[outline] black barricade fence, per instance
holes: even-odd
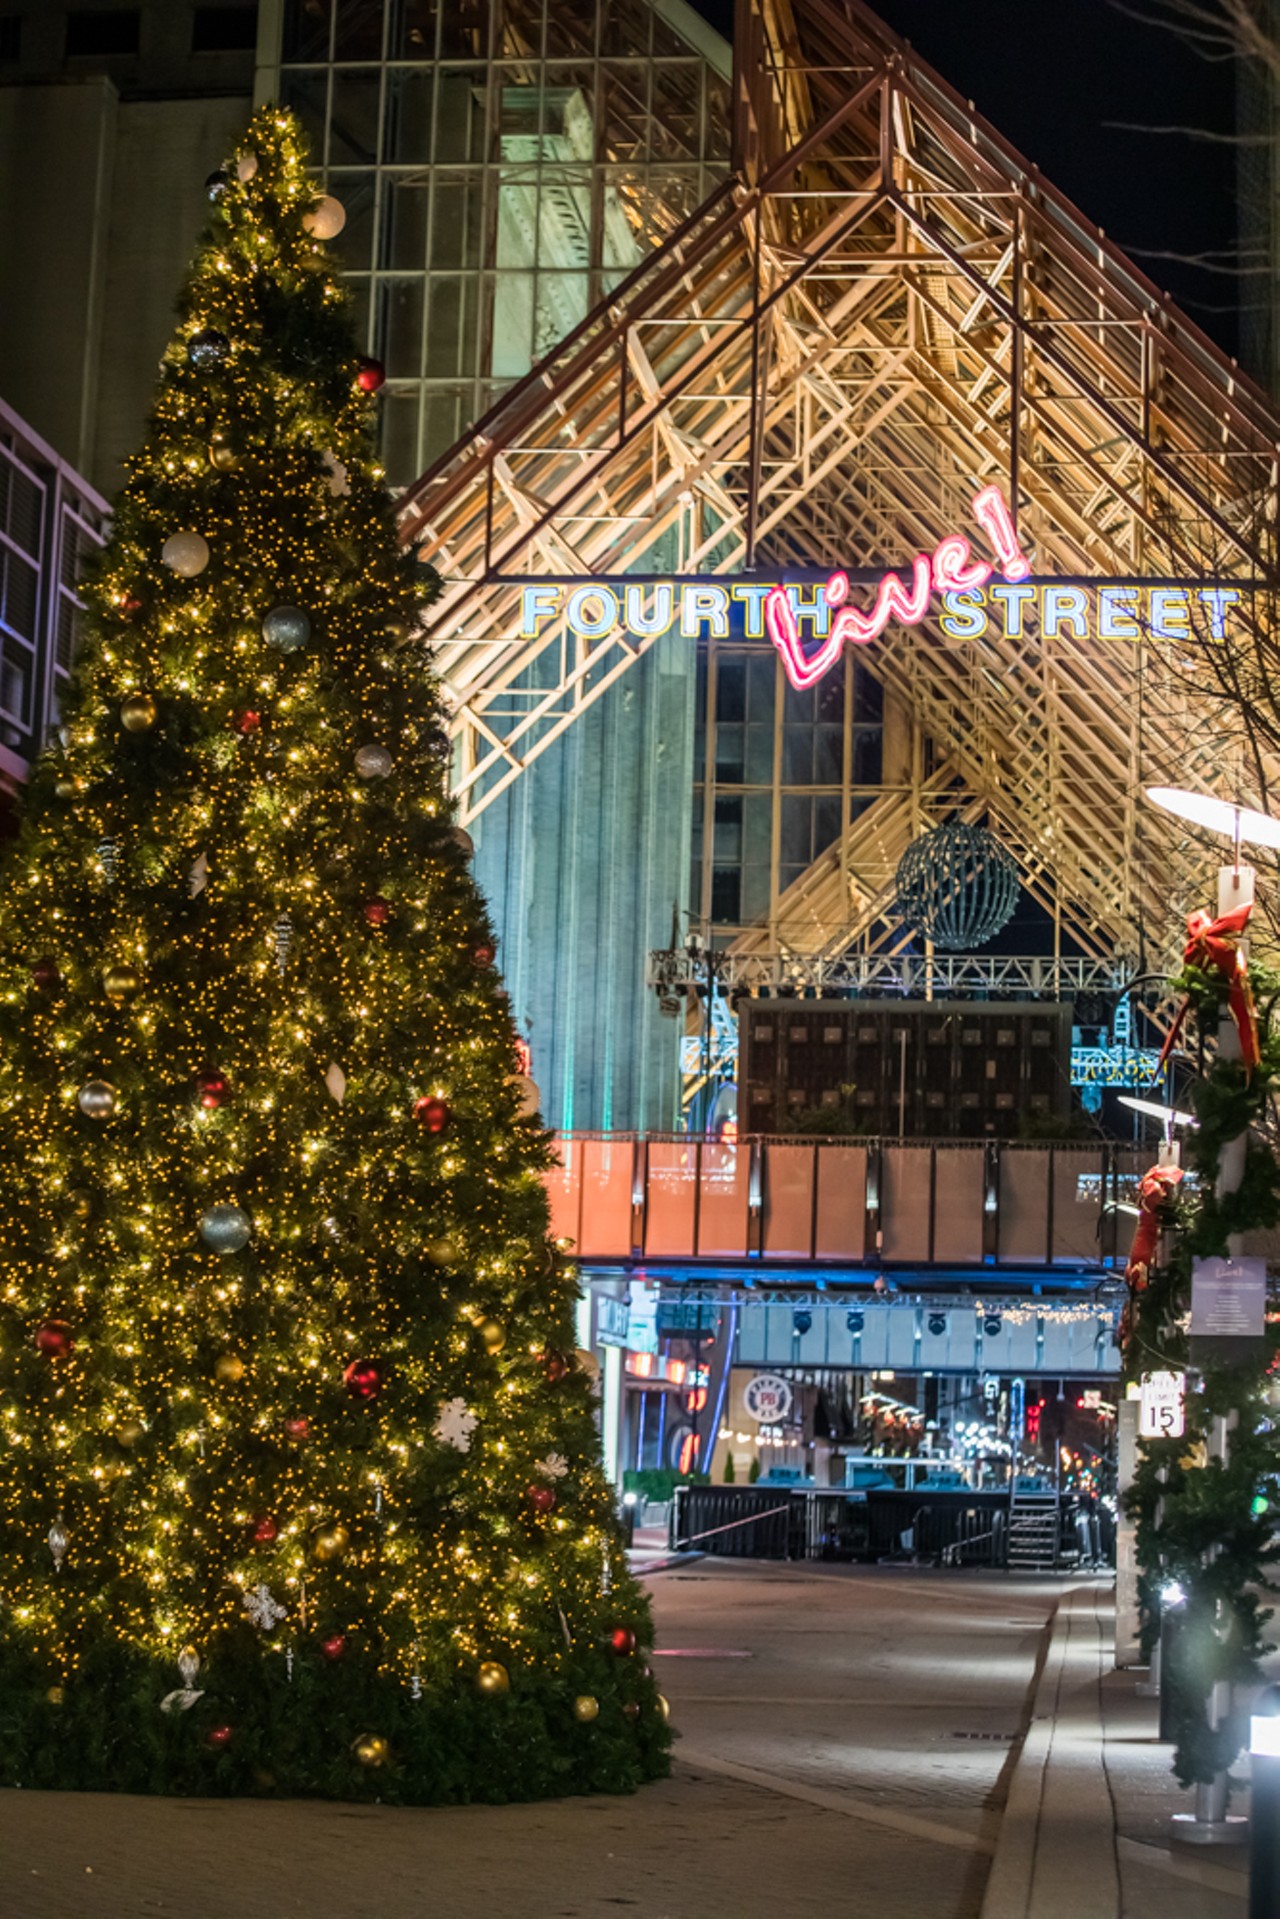
[[[1008,1564],[1011,1530],[1009,1492],[1003,1488],[930,1490],[927,1481],[910,1490],[888,1487],[853,1493],[838,1489],[753,1486],[679,1487],[671,1509],[669,1536],[672,1549],[686,1547],[716,1556],[768,1559],[915,1561],[945,1566],[1002,1568]],[[1096,1501],[1062,1498],[1057,1518],[1058,1562],[1061,1567],[1105,1561],[1114,1550],[1114,1524]]]

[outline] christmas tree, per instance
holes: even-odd
[[[645,1665],[646,1604],[627,1573],[594,1429],[590,1381],[572,1361],[574,1275],[550,1240],[540,1173],[549,1154],[495,965],[494,940],[445,796],[449,746],[422,636],[423,570],[401,550],[371,435],[381,368],[359,356],[328,247],[343,209],[314,190],[296,122],[269,108],[209,189],[213,212],[165,355],[151,428],[117,503],[113,534],[85,590],[86,631],[57,740],[36,770],[0,904],[0,1772],[4,1784],[163,1791],[319,1793],[417,1803],[624,1789],[665,1769],[665,1710]]]

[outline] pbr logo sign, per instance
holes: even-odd
[[[776,1425],[787,1419],[793,1406],[793,1390],[789,1381],[778,1375],[764,1373],[756,1375],[748,1382],[744,1391],[744,1406],[748,1415],[761,1425]]]

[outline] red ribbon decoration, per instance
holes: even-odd
[[[1256,1013],[1248,978],[1247,965],[1239,946],[1252,911],[1251,901],[1216,919],[1202,909],[1190,914],[1187,921],[1188,941],[1184,951],[1184,961],[1207,973],[1215,973],[1228,985],[1228,1006],[1240,1037],[1241,1057],[1247,1080],[1261,1060]],[[1183,1003],[1162,1049],[1157,1072],[1162,1072],[1176,1044],[1192,1002],[1189,996]]]
[[[1132,1334],[1137,1296],[1146,1288],[1150,1268],[1156,1254],[1161,1227],[1160,1210],[1171,1200],[1184,1176],[1183,1168],[1175,1166],[1157,1166],[1150,1169],[1140,1181],[1137,1193],[1139,1214],[1125,1272],[1129,1296],[1122,1313],[1118,1341],[1123,1349]]]
[[[1139,1214],[1125,1272],[1126,1283],[1139,1292],[1145,1286],[1150,1266],[1155,1256],[1161,1225],[1160,1210],[1172,1198],[1184,1176],[1182,1167],[1158,1166],[1150,1169],[1139,1183],[1137,1194]]]

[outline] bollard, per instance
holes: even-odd
[[[637,1513],[637,1495],[633,1490],[623,1494],[622,1511],[622,1525],[625,1548],[631,1548],[634,1542],[634,1535]]]
[[[1256,1702],[1250,1722],[1251,1800],[1249,1843],[1249,1919],[1273,1919],[1280,1910],[1280,1686],[1267,1687]]]

